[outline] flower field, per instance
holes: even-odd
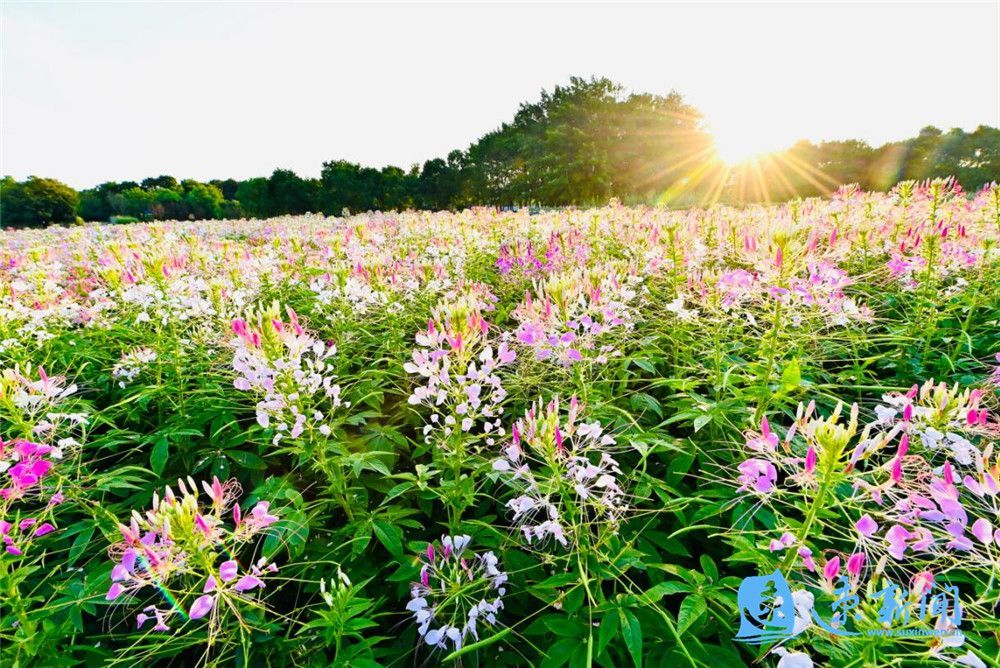
[[[1000,454],[997,450],[1000,377],[1000,187],[967,194],[951,180],[901,184],[887,194],[843,188],[832,197],[772,206],[678,210],[624,207],[508,212],[493,210],[84,226],[1,233],[0,275],[0,664],[7,666],[135,665],[340,666],[466,665],[625,666],[997,665],[1000,660]],[[742,583],[777,572],[788,591],[755,610]],[[741,643],[754,621],[783,632]]]

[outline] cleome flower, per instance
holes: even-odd
[[[420,581],[411,585],[411,598],[405,609],[413,613],[420,637],[431,647],[460,649],[470,635],[474,641],[479,641],[481,628],[493,629],[498,625],[497,616],[502,609],[508,575],[499,569],[499,561],[492,551],[481,554],[468,554],[467,549],[471,540],[469,535],[443,536],[439,545],[429,544],[426,553],[421,559]]]
[[[412,351],[412,360],[404,365],[405,371],[427,380],[415,388],[408,399],[410,405],[422,405],[433,411],[422,431],[428,443],[435,432],[442,436],[439,444],[446,448],[452,447],[454,435],[476,432],[487,437],[487,445],[492,445],[494,436],[503,436],[502,404],[507,395],[497,371],[499,367],[513,363],[517,355],[502,339],[495,351],[488,337],[489,327],[481,312],[492,307],[493,296],[473,286],[451,299],[442,300],[434,309],[426,330],[416,334],[417,347]]]
[[[529,291],[512,315],[521,323],[516,332],[516,341],[534,350],[537,359],[553,361],[565,367],[587,359],[604,364],[610,356],[619,354],[609,334],[629,330],[634,326],[635,310],[639,300],[639,276],[611,265],[587,269],[569,270],[535,282],[534,295]]]
[[[157,354],[151,349],[147,347],[140,347],[123,353],[120,361],[116,363],[112,370],[112,377],[118,380],[119,387],[124,388],[129,384],[146,368],[157,359]]]
[[[981,407],[983,390],[966,388],[960,391],[957,384],[949,388],[945,383],[935,383],[933,379],[926,381],[922,386],[914,385],[907,393],[891,393],[883,396],[881,405],[876,406],[875,411],[878,420],[873,426],[890,433],[889,439],[901,432],[907,434],[910,441],[921,445],[931,453],[940,452],[952,457],[958,463],[967,466],[981,453],[965,435],[970,434],[984,434],[990,431],[988,423],[988,411]]]
[[[253,314],[249,320],[237,319],[231,323],[236,336],[231,343],[234,349],[233,369],[238,373],[233,385],[240,390],[254,393],[261,398],[256,407],[257,422],[263,427],[276,430],[272,440],[276,446],[283,438],[297,439],[309,428],[327,436],[331,433],[330,413],[342,405],[340,385],[336,384],[331,359],[336,353],[336,346],[319,341],[304,330],[294,310],[287,308],[288,322],[281,321],[279,305],[275,301],[270,308]]]
[[[621,471],[609,449],[616,441],[596,422],[576,422],[583,408],[574,395],[563,420],[558,397],[544,405],[538,400],[512,427],[512,439],[503,449],[503,455],[493,463],[493,468],[514,490],[515,496],[507,502],[506,506],[529,544],[544,543],[549,536],[564,547],[585,534],[617,531],[619,520],[627,509],[625,494],[617,482]]]
[[[62,458],[64,447],[57,447],[21,439],[5,442],[0,438],[0,539],[7,554],[17,557],[24,555],[33,540],[54,531],[56,527],[51,523],[53,509],[63,501],[59,476],[51,474]]]
[[[111,584],[105,597],[109,601],[135,598],[145,593],[176,602],[166,609],[149,604],[135,617],[139,629],[149,620],[155,620],[154,630],[169,631],[168,620],[177,617],[182,621],[202,619],[212,613],[211,625],[217,628],[224,616],[241,604],[260,605],[253,598],[255,590],[266,588],[266,576],[277,571],[277,566],[262,557],[248,566],[241,565],[237,557],[243,546],[262,534],[280,518],[270,513],[269,501],[260,501],[245,515],[237,502],[242,489],[234,479],[224,483],[213,477],[211,484],[202,482],[203,498],[194,479],[178,480],[179,496],[168,485],[162,498],[154,492],[151,509],[142,514],[134,510],[128,524],[118,525],[123,540],[110,546],[109,553],[115,562],[110,574]]]

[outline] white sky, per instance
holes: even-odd
[[[413,164],[464,147],[512,116],[518,105],[574,75],[605,75],[635,91],[665,93],[674,88],[703,111],[727,155],[784,147],[799,139],[861,138],[875,144],[914,135],[924,125],[972,129],[979,124],[1000,125],[1000,2],[979,4],[587,5],[302,5],[148,3],[144,4],[18,4],[5,1],[2,10],[0,89],[0,173],[22,178],[30,174],[56,177],[80,189],[102,182],[163,174],[200,179],[267,175],[278,166],[316,177],[324,160],[343,158],[373,166]]]

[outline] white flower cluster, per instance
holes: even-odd
[[[506,591],[507,574],[499,569],[499,560],[492,551],[479,555],[465,555],[466,549],[472,539],[467,535],[443,536],[438,550],[433,544],[428,545],[426,556],[420,572],[420,581],[411,585],[411,599],[405,608],[413,613],[419,634],[428,645],[446,650],[450,644],[456,650],[460,649],[469,635],[477,642],[480,638],[480,624],[491,628],[497,624],[497,614],[504,608],[502,598]]]
[[[257,393],[261,397],[256,406],[256,418],[261,427],[275,429],[272,442],[276,445],[286,437],[294,439],[300,437],[309,426],[328,437],[332,430],[327,420],[331,411],[349,403],[341,401],[341,387],[335,382],[334,365],[330,360],[337,352],[336,346],[314,338],[302,329],[294,312],[289,309],[291,323],[284,323],[269,313],[259,318],[260,331],[252,330],[245,320],[235,320],[232,327],[238,336],[233,340],[234,352],[233,367],[237,374],[233,385],[238,389]]]
[[[443,434],[445,447],[449,437],[457,433],[471,433],[479,423],[488,445],[493,445],[495,437],[505,434],[502,422],[502,404],[507,395],[497,371],[499,367],[512,363],[517,356],[502,340],[495,352],[487,337],[488,325],[479,312],[478,303],[471,306],[462,300],[442,305],[436,310],[437,318],[431,320],[427,330],[416,334],[417,346],[412,353],[412,361],[403,365],[406,371],[426,379],[425,383],[416,387],[408,399],[410,405],[424,405],[433,412],[422,431],[428,443],[436,430]]]
[[[137,348],[123,354],[121,360],[112,368],[112,376],[118,380],[118,385],[123,389],[130,383],[141,373],[144,368],[157,359],[157,355],[154,351],[147,347]]]
[[[590,531],[604,527],[616,530],[618,522],[627,508],[625,494],[617,482],[622,470],[608,450],[616,441],[596,422],[575,424],[580,407],[575,398],[571,399],[567,422],[560,425],[558,400],[553,400],[543,409],[540,403],[534,406],[512,427],[512,440],[503,450],[503,456],[493,463],[493,469],[502,474],[518,493],[506,504],[529,544],[542,543],[549,537],[566,547],[574,532]]]
[[[945,383],[936,384],[930,379],[921,387],[915,385],[906,393],[885,394],[882,398],[883,404],[874,408],[878,420],[873,426],[889,433],[890,439],[900,432],[908,434],[911,440],[917,439],[929,452],[944,451],[959,464],[969,466],[982,457],[979,449],[962,434],[986,427],[987,412],[980,409],[981,391],[976,389],[959,392],[957,384],[951,389]]]

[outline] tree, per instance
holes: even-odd
[[[109,199],[114,213],[118,215],[133,217],[141,219],[149,219],[153,217],[154,194],[139,187],[133,187],[112,195]]]
[[[303,179],[290,170],[276,169],[268,181],[268,188],[270,211],[270,215],[292,214],[296,215],[319,210],[318,202],[319,182]]]
[[[54,179],[31,176],[26,181],[16,182],[12,177],[5,177],[0,184],[0,224],[12,227],[33,227],[53,223],[75,222],[76,218],[75,211],[80,198],[74,189],[63,183]]]
[[[183,195],[179,190],[157,187],[149,191],[151,195],[151,212],[153,217],[157,219],[169,219],[178,220],[188,217],[189,209]]]
[[[256,177],[240,183],[236,192],[236,196],[245,212],[252,217],[260,218],[268,216],[271,209],[270,198],[268,190],[268,179],[264,177]]]
[[[322,212],[327,215],[341,215],[344,209],[348,209],[354,212],[363,211],[366,200],[361,190],[362,184],[361,166],[342,160],[324,162],[321,174],[321,191],[320,198]]]
[[[180,190],[180,185],[175,177],[166,175],[162,175],[157,177],[150,177],[143,179],[140,185],[144,189],[150,190],[160,188],[171,190]]]
[[[190,212],[188,216],[197,219],[215,219],[221,217],[222,206],[224,199],[221,191],[215,185],[194,182],[185,188],[187,190],[184,200]]]

